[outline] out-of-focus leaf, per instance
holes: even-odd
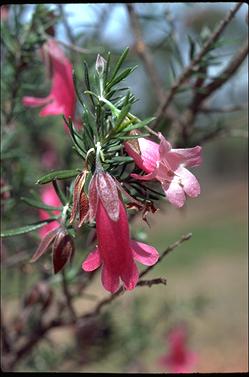
[[[34,199],[23,197],[21,197],[21,200],[27,204],[35,208],[37,208],[47,210],[60,210],[63,208],[61,207],[56,207],[48,205],[45,204],[40,201],[38,201]]]
[[[61,180],[74,177],[77,175],[78,175],[79,171],[77,170],[63,170],[59,171],[54,171],[38,179],[36,183],[39,184],[45,184],[50,182],[56,179]]]
[[[5,230],[2,232],[1,233],[1,237],[9,237],[19,235],[30,232],[36,230],[49,223],[58,219],[60,217],[58,216],[54,216],[48,219],[31,224],[21,227],[9,230]]]

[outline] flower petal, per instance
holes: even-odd
[[[23,105],[27,106],[34,107],[45,105],[49,103],[52,99],[51,96],[48,96],[44,98],[39,98],[27,96],[24,96],[22,100]]]
[[[152,172],[146,175],[131,174],[131,178],[132,177],[138,180],[143,180],[147,181],[148,180],[152,180],[156,178],[156,174],[155,171]]]
[[[100,173],[96,173],[96,185],[99,196],[107,213],[111,220],[116,221],[118,220],[119,216],[119,197],[116,183],[112,177],[107,173],[103,172],[98,172]]]
[[[39,259],[44,253],[48,251],[49,247],[55,238],[59,231],[58,226],[55,226],[57,227],[45,235],[43,239],[41,241],[35,253],[32,257],[30,261],[32,263]]]
[[[178,149],[172,149],[171,152],[181,157],[181,163],[184,163],[185,166],[199,166],[201,163],[202,162],[201,153],[202,148],[199,146],[197,146],[192,148]]]
[[[149,245],[139,242],[130,240],[132,241],[130,242],[134,258],[136,260],[144,265],[146,265],[150,266],[155,264],[159,258],[159,254],[155,248]]]
[[[136,285],[139,278],[139,274],[138,269],[134,262],[132,260],[131,263],[129,263],[125,266],[122,269],[121,274],[121,278],[124,283],[125,287],[127,290],[131,290],[135,288]]]
[[[160,159],[164,159],[165,157],[171,149],[172,148],[171,145],[159,131],[158,135],[160,139],[160,143],[159,148]]]
[[[171,182],[167,182],[167,181],[162,182],[162,187],[169,202],[175,206],[179,208],[183,206],[185,202],[186,199],[185,194],[183,189],[179,183],[179,177],[175,177]]]
[[[150,140],[143,138],[139,138],[138,141],[141,154],[137,153],[127,141],[125,144],[125,149],[128,154],[133,158],[137,166],[143,170],[148,173],[152,172],[156,166],[156,163],[159,159],[159,145],[156,143]]]
[[[39,114],[40,116],[57,115],[64,114],[64,107],[62,104],[58,104],[56,101],[53,101],[53,102],[49,104],[42,109]]]
[[[120,281],[118,274],[114,273],[111,271],[104,265],[102,271],[101,277],[102,283],[105,289],[110,292],[113,293],[114,293],[118,290],[119,286],[119,279]]]
[[[86,259],[82,264],[82,269],[85,271],[89,272],[94,270],[98,268],[99,268],[102,263],[98,248],[97,247],[94,251],[90,252],[90,253]]]
[[[198,181],[194,175],[189,171],[186,168],[180,167],[175,173],[179,175],[183,186],[183,188],[187,195],[194,198],[195,197],[197,197],[200,193],[200,186]]]

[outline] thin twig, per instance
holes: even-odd
[[[68,309],[74,322],[78,321],[77,320],[77,315],[75,311],[72,303],[72,299],[67,283],[65,272],[66,271],[62,270],[62,286],[64,295],[66,299]]]
[[[139,280],[139,283],[138,281],[137,286],[143,286],[141,287],[146,286],[151,287],[153,285],[157,285],[161,284],[165,285],[167,284],[167,280],[164,278],[154,278],[156,279],[146,280]]]
[[[175,95],[180,87],[191,75],[196,65],[197,67],[199,63],[209,50],[212,45],[216,42],[226,27],[230,22],[233,18],[243,3],[242,2],[236,4],[228,13],[226,17],[222,20],[218,26],[204,45],[202,49],[196,57],[191,62],[185,69],[173,85],[170,90],[166,97],[164,102],[158,109],[155,115],[157,119],[156,119],[151,127],[156,128],[161,121],[164,116],[167,109]]]
[[[76,43],[75,37],[74,36],[72,32],[69,24],[68,23],[67,18],[64,11],[64,4],[57,4],[62,20],[62,22],[64,26],[66,32],[69,40],[72,45],[75,45]]]
[[[154,91],[156,95],[156,98],[159,104],[163,102],[165,94],[163,81],[160,78],[153,58],[150,50],[143,40],[142,33],[138,17],[134,9],[134,4],[126,4],[130,20],[131,27],[134,35],[135,41],[135,50],[137,54],[140,58],[143,63],[145,69],[151,82],[151,86]],[[170,120],[178,121],[177,120],[178,117],[176,112],[172,106],[168,110],[167,115]]]
[[[134,5],[130,3],[126,4],[130,20],[131,27],[135,38],[135,49],[137,53],[143,62],[146,70],[151,81],[152,87],[159,100],[159,104],[164,97],[163,84],[159,76],[155,67],[155,63],[151,54],[143,39],[137,15],[134,9]]]
[[[199,112],[206,113],[224,113],[240,111],[246,110],[248,107],[248,105],[246,104],[242,105],[226,106],[225,106],[221,108],[209,107],[201,107],[199,108]]]
[[[235,53],[234,57],[231,60],[227,66],[213,81],[202,88],[203,90],[202,92],[195,95],[193,99],[192,103],[186,111],[182,116],[182,121],[181,123],[183,126],[182,130],[183,138],[186,141],[192,133],[195,119],[198,113],[202,103],[210,96],[230,79],[237,71],[245,59],[248,53],[248,42],[246,42],[239,51]]]
[[[14,358],[9,362],[5,369],[8,370],[13,370],[16,365],[25,355],[30,353],[33,348],[48,332],[54,328],[59,327],[71,326],[71,325],[75,324],[75,320],[76,319],[72,318],[68,320],[56,319],[52,319],[47,325],[43,325],[40,321],[40,326],[32,333],[25,343],[15,350]],[[97,304],[93,310],[81,316],[77,321],[78,322],[84,321],[86,319],[98,315],[103,307],[107,305],[126,291],[122,285],[117,292],[102,300]],[[187,234],[189,235],[182,236],[180,240],[171,245],[164,251],[155,265],[159,263],[166,255],[178,247],[182,243],[190,239],[192,234]],[[155,284],[166,284],[166,279],[162,278],[157,278],[150,280],[139,280],[136,286],[148,286],[150,287]],[[140,278],[149,272],[153,266],[151,266],[140,273],[139,278]],[[67,288],[65,294],[68,295]]]
[[[121,286],[117,292],[104,299],[98,303],[94,309],[90,312],[85,314],[86,315],[81,316],[80,320],[97,315],[99,314],[103,306],[105,306],[110,303],[115,299],[126,292],[124,286]],[[192,235],[190,232],[189,234],[182,236],[181,239],[176,242],[168,247],[161,255],[157,262],[157,263],[152,266],[147,267],[146,269],[139,274],[139,279],[146,274],[159,263],[160,263],[163,258],[168,254],[179,246],[184,242],[190,239]],[[139,280],[137,284],[139,284],[140,280]]]
[[[86,54],[96,54],[97,52],[101,52],[103,49],[100,47],[96,47],[96,49],[95,50],[91,50],[84,48],[79,47],[70,43],[70,44],[67,43],[63,41],[56,39],[55,39],[57,43],[58,43],[67,48],[77,52],[79,53]],[[102,49],[101,51],[99,50]]]
[[[188,233],[190,234],[184,235],[177,241],[173,244],[168,247],[160,256],[160,257],[157,262],[157,263],[151,266],[149,266],[139,274],[139,278],[141,279],[141,277],[142,277],[155,267],[156,265],[162,261],[162,259],[172,251],[182,244],[184,242],[188,240],[192,237],[192,233]]]

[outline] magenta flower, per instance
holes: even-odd
[[[47,52],[49,56],[52,68],[52,84],[50,93],[46,98],[24,97],[22,102],[26,106],[36,107],[46,105],[39,113],[40,116],[57,115],[63,114],[67,119],[69,116],[74,120],[74,116],[76,104],[76,99],[72,75],[72,66],[71,64],[60,48],[58,44],[54,39],[50,38],[43,47]]]
[[[159,359],[159,364],[167,369],[168,372],[175,373],[191,373],[197,360],[197,355],[193,352],[188,349],[187,344],[187,332],[185,327],[181,326],[177,326],[171,330],[167,337],[169,344],[169,350],[167,354],[163,356]]]
[[[196,178],[186,167],[191,167],[201,165],[201,147],[197,146],[193,148],[177,149],[173,149],[171,145],[160,132],[159,137],[161,141],[159,144],[144,138],[139,138],[138,141],[141,154],[138,153],[129,143],[125,142],[125,148],[127,152],[134,160],[138,167],[145,171],[147,175],[132,174],[131,176],[139,180],[150,180],[157,179],[161,184],[166,196],[170,203],[177,207],[182,207],[184,204],[186,199],[186,195],[193,198],[198,196],[200,193],[200,186]]]
[[[52,186],[47,186],[43,188],[41,195],[42,200],[44,204],[56,207],[60,207],[61,203]],[[60,223],[57,221],[53,221],[40,228],[39,231],[40,238],[45,238],[46,234],[55,229],[59,227]],[[45,220],[50,217],[49,213],[42,209],[41,210],[40,208],[39,213],[40,220]],[[53,211],[54,216],[55,215],[59,214],[61,212],[60,211]]]
[[[157,250],[150,246],[130,239],[129,228],[126,210],[118,192],[116,184],[113,178],[107,172],[96,172],[92,179],[89,190],[89,205],[90,203],[89,213],[90,219],[96,217],[96,228],[98,243],[97,248],[89,254],[87,258],[82,265],[83,270],[88,271],[93,271],[102,265],[102,284],[106,290],[115,293],[118,289],[120,285],[120,279],[122,280],[126,289],[131,290],[135,288],[139,277],[139,273],[136,265],[134,259],[145,265],[152,265],[156,263],[159,257]]]

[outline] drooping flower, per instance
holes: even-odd
[[[75,249],[73,239],[66,229],[63,225],[60,225],[54,229],[49,231],[42,239],[40,243],[31,260],[32,263],[36,261],[49,250],[51,244],[53,244],[52,251],[52,260],[54,272],[55,274],[62,270],[66,263],[71,261],[73,257]]]
[[[43,50],[48,54],[52,72],[52,84],[50,93],[46,98],[29,97],[27,96],[23,98],[23,105],[34,107],[41,106],[45,106],[39,113],[40,116],[57,115],[63,114],[66,118],[70,117],[74,119],[76,103],[76,98],[72,75],[72,65],[61,49],[58,44],[54,39],[50,38],[43,47]],[[46,63],[45,56],[48,56],[43,53],[45,65]]]
[[[93,271],[102,265],[102,283],[105,289],[114,294],[118,289],[120,285],[120,279],[122,280],[126,289],[130,290],[134,289],[138,281],[139,275],[134,259],[145,265],[152,265],[157,262],[159,255],[156,249],[143,243],[130,240],[129,228],[126,210],[123,202],[118,192],[116,182],[107,172],[99,171],[94,174],[89,187],[89,205],[90,203],[89,215],[90,219],[96,218],[96,228],[98,243],[97,248],[89,254],[87,258],[82,265],[83,270],[88,271]]]
[[[173,149],[171,145],[160,132],[159,134],[160,144],[144,138],[138,138],[140,153],[132,147],[129,143],[125,142],[125,148],[127,152],[134,160],[137,166],[146,172],[147,175],[132,174],[131,176],[139,180],[158,180],[161,184],[166,196],[170,203],[177,207],[182,207],[184,204],[186,199],[186,195],[193,198],[198,196],[200,193],[200,186],[196,178],[186,167],[200,166],[201,162],[201,147],[197,146],[192,148],[177,149]]]
[[[51,186],[47,186],[42,189],[41,196],[42,200],[44,204],[56,207],[60,207],[61,203],[53,187]],[[40,228],[39,230],[39,234],[41,238],[44,238],[48,232],[52,231],[54,229],[58,228],[60,224],[59,223],[58,221],[53,221]],[[41,210],[40,208],[39,213],[40,220],[44,220],[50,217],[49,213],[42,209]],[[52,212],[55,216],[61,212],[56,210]]]
[[[187,344],[187,333],[186,329],[183,325],[179,325],[173,328],[172,328],[166,338],[169,345],[169,349],[167,353],[163,356],[159,358],[159,363],[162,367],[166,368],[168,372],[175,373],[192,373],[197,360],[197,354],[189,350]]]

